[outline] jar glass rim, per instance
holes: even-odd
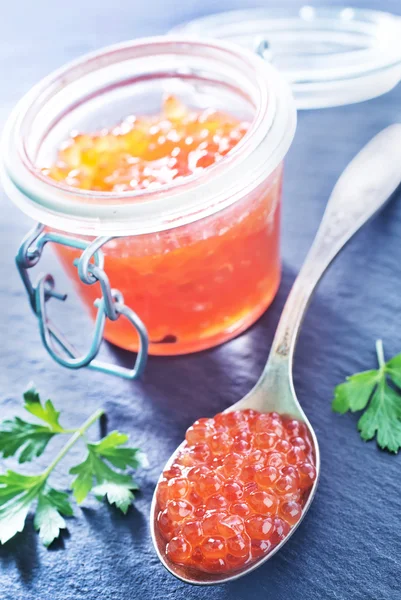
[[[226,42],[193,40],[182,36],[177,37],[163,36],[132,41],[107,47],[67,64],[38,83],[19,103],[7,122],[3,136],[2,155],[2,175],[4,187],[11,198],[25,213],[47,225],[70,232],[98,235],[131,235],[172,228],[198,219],[218,211],[234,202],[245,193],[247,188],[256,186],[260,178],[267,177],[281,161],[289,148],[294,134],[296,117],[291,91],[276,70],[257,55]],[[185,57],[190,65],[199,55],[220,68],[235,71],[253,92],[252,102],[255,106],[255,115],[248,132],[237,146],[224,159],[198,176],[187,177],[179,183],[152,190],[125,192],[97,192],[78,189],[59,184],[42,175],[27,151],[27,131],[40,110],[72,82],[88,83],[89,77],[99,71],[112,77],[113,68],[124,61],[135,60],[163,55]],[[89,87],[81,102],[93,92]],[[238,168],[243,169],[242,177]]]

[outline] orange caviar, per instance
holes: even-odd
[[[298,522],[316,476],[311,442],[305,425],[296,420],[274,413],[262,414],[252,409],[219,414],[214,419],[199,419],[187,431],[185,445],[172,466],[164,472],[157,489],[157,526],[166,544],[166,555],[173,563],[185,565],[207,572],[223,572],[233,571],[266,555],[287,536],[291,528]]]
[[[173,96],[167,96],[164,101],[162,114],[154,116],[130,116],[112,129],[106,129],[94,134],[74,134],[60,148],[56,162],[51,168],[43,169],[43,173],[55,180],[77,188],[105,192],[122,192],[147,189],[155,189],[193,174],[199,174],[206,168],[221,160],[242,138],[248,129],[248,123],[239,120],[225,113],[209,109],[201,111],[190,110]]]
[[[112,288],[121,290],[126,305],[132,308],[146,325],[149,334],[151,354],[179,354],[204,349],[230,339],[248,327],[264,312],[274,298],[280,279],[279,232],[282,168],[280,164],[272,174],[250,192],[223,210],[187,225],[164,231],[114,239],[102,248],[105,256],[105,268]],[[189,109],[173,97],[167,97],[159,115],[129,117],[118,126],[92,134],[74,134],[59,150],[55,164],[42,172],[60,183],[84,189],[121,193],[145,189],[152,194],[170,183],[185,179],[192,175],[197,177],[215,163],[221,161],[247,132],[248,124],[226,113],[212,109],[200,110]],[[100,294],[99,284],[88,286],[80,282],[73,261],[81,254],[72,248],[57,246],[57,252],[93,316],[97,313],[93,303]],[[137,333],[123,317],[113,322],[107,320],[104,336],[109,341],[132,352],[138,349]]]

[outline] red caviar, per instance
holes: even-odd
[[[112,129],[104,129],[97,133],[89,134],[74,133],[61,147],[54,165],[41,171],[46,175],[57,181],[61,181],[70,186],[95,191],[122,192],[147,189],[156,189],[187,176],[200,173],[206,168],[221,160],[242,138],[248,129],[248,124],[222,112],[210,109],[200,111],[190,110],[173,96],[167,96],[164,102],[162,114],[154,116],[130,116]]]
[[[229,339],[244,330],[260,316],[271,302],[278,287],[280,275],[279,250],[279,227],[282,169],[280,164],[271,176],[242,198],[218,213],[184,226],[160,232],[114,239],[104,246],[105,268],[112,288],[119,289],[123,294],[126,305],[133,308],[145,324],[149,333],[151,354],[178,354],[204,349]],[[221,111],[211,109],[199,110],[190,109],[170,95],[165,101],[161,113],[153,116],[131,116],[115,127],[94,133],[74,133],[59,150],[54,165],[42,170],[43,174],[62,184],[86,190],[120,193],[146,190],[153,193],[167,185],[185,180],[188,176],[200,176],[213,165],[221,161],[242,140],[250,124]],[[81,254],[74,249],[57,245],[57,251],[93,316],[97,313],[93,303],[100,294],[99,284],[86,286],[80,282],[73,261]],[[105,338],[119,346],[135,352],[138,348],[138,336],[125,318],[106,322]],[[127,194],[127,202],[136,200]]]
[[[287,536],[291,528],[298,522],[316,476],[312,446],[306,426],[302,423],[276,413],[263,414],[253,410],[245,410],[219,414],[214,419],[199,419],[187,431],[185,445],[172,466],[164,472],[157,489],[157,526],[166,543],[166,555],[173,562],[208,572],[231,572],[266,555]],[[207,447],[208,453],[193,452],[200,445]],[[265,436],[261,447],[260,436]]]

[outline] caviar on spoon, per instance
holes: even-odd
[[[291,536],[308,510],[316,490],[320,468],[319,448],[315,434],[296,397],[292,376],[293,356],[300,327],[314,289],[331,262],[359,228],[381,209],[401,182],[401,124],[395,124],[385,129],[371,140],[350,163],[339,179],[333,190],[320,226],[310,251],[289,295],[280,320],[265,369],[255,387],[241,400],[213,419],[200,419],[188,430],[186,439],[168,461],[156,488],[151,507],[151,532],[156,551],[163,565],[178,578],[188,583],[208,585],[230,581],[250,572],[274,555]]]
[[[199,419],[186,431],[186,442],[172,465],[164,471],[157,489],[157,527],[166,544],[165,551],[167,559],[174,563],[196,568],[207,573],[227,573],[249,565],[267,554],[288,535],[289,531],[298,521],[317,475],[312,442],[305,424],[289,417],[282,417],[277,413],[261,413],[251,409],[218,414],[214,419]]]

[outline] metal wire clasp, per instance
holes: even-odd
[[[257,38],[254,43],[254,49],[255,53],[265,60],[269,61],[270,63],[272,60],[272,53],[270,45],[267,39],[263,38]]]
[[[120,291],[110,288],[110,283],[104,268],[104,255],[100,248],[112,239],[112,237],[100,237],[91,242],[68,236],[46,231],[42,224],[37,224],[22,241],[16,257],[17,267],[28,294],[32,309],[38,319],[40,332],[44,346],[52,358],[61,365],[73,369],[85,367],[129,379],[136,379],[143,373],[148,355],[148,334],[145,326],[136,313],[124,304],[124,298]],[[86,354],[80,355],[49,318],[47,314],[47,303],[52,297],[65,302],[67,295],[56,292],[54,279],[51,274],[41,275],[33,285],[28,271],[39,262],[44,248],[48,241],[82,250],[82,255],[74,262],[81,280],[88,285],[99,282],[103,296],[94,302],[97,309],[93,339]],[[96,359],[102,341],[106,318],[115,321],[122,316],[126,317],[139,334],[139,349],[133,370]]]

